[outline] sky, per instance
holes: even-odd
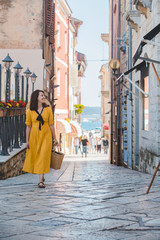
[[[101,33],[109,33],[109,0],[67,0],[68,3],[72,11],[72,17],[76,18],[83,21],[83,25],[80,26],[78,33],[78,37],[77,39],[78,43],[75,50],[85,54],[87,59],[87,68],[82,79],[82,98],[81,103],[86,106],[101,106],[101,81],[98,77],[100,76],[100,67],[108,61],[98,61],[104,59],[108,60],[108,44],[101,40]]]

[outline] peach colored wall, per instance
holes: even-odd
[[[56,109],[64,109],[68,110],[68,106],[67,99],[65,92],[66,84],[65,74],[69,73],[68,72],[68,62],[67,60],[68,56],[65,52],[65,32],[69,33],[68,32],[68,22],[67,18],[62,11],[60,7],[58,7],[57,2],[56,0],[55,5],[56,12],[55,15],[55,28],[57,31],[57,24],[60,23],[60,44],[59,48],[57,43],[58,39],[58,34],[55,35],[55,73],[56,77],[55,84],[59,84],[57,82],[57,72],[59,68],[60,70],[60,96],[57,96],[57,92],[58,90],[56,87],[55,92],[55,98],[59,99],[56,102]],[[66,114],[60,114],[56,116],[58,117],[56,118],[66,118],[69,116]],[[68,42],[68,38],[67,36],[67,40]],[[58,10],[58,15],[57,13]],[[58,16],[60,15],[61,17]],[[63,22],[62,20],[63,18]]]
[[[117,0],[113,0],[113,58],[117,58],[118,42],[119,44],[118,35],[118,30],[119,24],[118,15],[118,11],[119,5],[118,7],[118,2]]]

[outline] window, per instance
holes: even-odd
[[[57,71],[57,83],[59,86],[58,88],[57,86],[57,96],[60,96],[60,70],[59,68]]]
[[[143,129],[147,131],[149,130],[149,100],[148,96],[144,95],[143,98]],[[149,93],[149,78],[147,75],[144,79],[144,91],[147,93]]]
[[[65,32],[65,54],[67,54],[67,32]]]
[[[67,86],[67,73],[65,73],[65,97],[67,97],[67,89],[68,91]]]
[[[142,124],[143,130],[148,131],[149,131],[149,97],[143,94],[142,97],[142,122],[143,120]],[[149,93],[149,64],[144,64],[144,65],[141,70],[141,79],[142,89],[143,89],[145,93]]]
[[[60,46],[60,23],[57,23],[57,46]]]

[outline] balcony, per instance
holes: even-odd
[[[128,13],[126,17],[126,21],[127,20],[129,26],[137,32],[138,32],[138,29],[141,25],[141,20],[140,16],[141,16],[140,12],[136,10],[135,10],[128,12]]]
[[[105,98],[109,99],[109,91],[101,91],[102,96]]]
[[[73,64],[71,65],[70,66],[70,74],[71,82],[71,86],[75,88],[76,86],[77,88],[79,84],[78,75],[78,64]]]
[[[133,4],[135,5],[137,10],[140,11],[141,14],[145,15],[146,19],[147,17],[147,10],[148,8],[151,13],[152,0],[133,0]]]
[[[101,36],[102,41],[109,43],[109,34],[105,33],[102,33]]]

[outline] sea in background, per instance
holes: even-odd
[[[88,131],[94,130],[96,128],[101,128],[101,123],[102,125],[101,118],[101,108],[99,107],[85,107],[81,116],[81,125],[82,129],[84,129]]]

